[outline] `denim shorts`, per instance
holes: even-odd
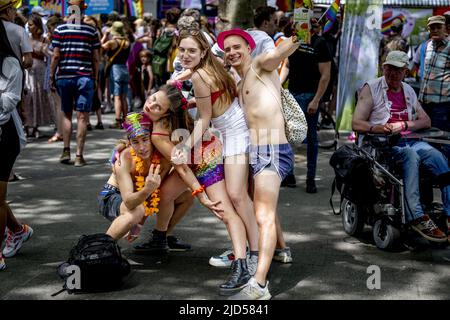
[[[127,95],[128,92],[129,76],[128,70],[126,65],[117,64],[113,64],[111,68],[110,81],[112,81],[112,92],[114,96]]]
[[[105,184],[103,188],[98,197],[99,209],[99,213],[107,219],[111,221],[115,220],[120,214],[120,206],[123,201],[118,188],[109,184]]]
[[[64,78],[56,80],[56,87],[59,95],[61,99],[61,110],[66,113],[69,113],[75,110],[79,112],[89,112],[91,111],[94,93],[94,82],[92,78],[83,76],[82,77]]]
[[[263,171],[266,170],[270,170],[276,172],[282,181],[292,171],[294,164],[294,155],[290,144],[280,144],[278,145],[250,145],[250,164],[252,171],[253,177],[255,177]]]

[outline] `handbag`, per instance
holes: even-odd
[[[285,132],[288,142],[292,145],[296,146],[300,146],[303,142],[307,135],[308,126],[307,123],[306,118],[300,106],[288,89],[284,89],[283,87],[280,87],[281,91],[281,99],[280,103],[281,109],[285,123]],[[259,80],[267,87],[276,100],[278,100],[276,96],[269,87],[258,74],[253,68],[251,64],[251,68],[256,75]]]

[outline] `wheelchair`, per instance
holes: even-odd
[[[341,214],[343,229],[349,236],[356,236],[362,232],[365,225],[371,226],[373,239],[378,248],[384,250],[392,249],[407,243],[409,227],[406,221],[405,208],[407,204],[404,200],[404,187],[399,164],[394,161],[391,155],[392,148],[398,140],[399,136],[372,134],[368,134],[360,138],[360,143],[355,147],[360,156],[364,157],[369,164],[372,181],[367,182],[375,191],[376,197],[368,204],[356,204],[349,199],[344,197],[341,203]],[[434,180],[420,168],[420,172],[421,200],[424,209],[439,226],[444,226],[442,221],[444,217],[443,208],[441,204],[433,202],[433,187],[437,187]]]

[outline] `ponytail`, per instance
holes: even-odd
[[[176,85],[164,85],[159,90],[165,92],[170,102],[168,121],[169,130],[173,132],[174,130],[179,129],[186,129],[190,132],[192,132],[194,125],[193,120],[188,111],[188,102]]]

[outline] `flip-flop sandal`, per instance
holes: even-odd
[[[63,141],[63,138],[55,134],[56,135],[52,136],[49,140],[48,138],[48,143],[58,142],[59,141]]]

